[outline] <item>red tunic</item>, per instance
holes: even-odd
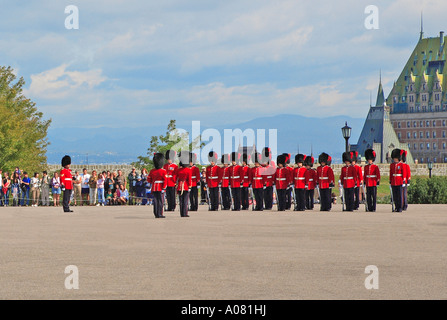
[[[377,186],[377,184],[380,180],[380,171],[378,166],[374,164],[366,164],[364,168],[364,183],[366,187],[370,187]]]
[[[243,180],[243,171],[241,166],[237,165],[233,165],[229,167],[230,169],[230,184],[231,188],[240,188],[241,184]]]
[[[273,186],[274,182],[274,175],[276,171],[276,167],[269,164],[262,168],[264,169],[263,171],[264,185],[265,183],[266,187],[270,187]]]
[[[251,170],[249,166],[247,165],[241,167],[242,169],[242,181],[243,187],[249,187],[250,184],[252,179],[251,178]]]
[[[260,166],[259,167],[255,167],[251,168],[251,178],[252,188],[256,189],[263,188],[264,186],[264,176],[263,174],[264,168]]]
[[[354,165],[356,166],[354,166],[356,170],[357,175],[357,179],[356,186],[359,187],[360,187],[360,184],[363,184],[363,177],[362,170],[361,166],[360,166],[356,164]]]
[[[326,189],[330,188],[330,183],[334,184],[334,176],[333,171],[331,167],[327,165],[323,166],[320,165],[317,169],[317,182],[319,186],[320,189]]]
[[[218,187],[221,181],[221,175],[222,177],[221,168],[216,165],[211,166],[210,164],[206,169],[206,181],[207,185],[209,188],[213,188]]]
[[[409,164],[404,163],[406,166],[406,182],[408,183],[409,180],[411,180],[411,169]]]
[[[230,183],[230,167],[222,167],[221,170],[222,173],[221,178],[221,186],[225,188],[229,187]]]
[[[402,163],[401,162],[395,163],[394,162],[390,164],[390,184],[393,186],[399,186],[404,184],[405,183],[406,171],[406,166]]]
[[[166,170],[162,168],[160,169],[152,169],[149,174],[147,178],[147,181],[152,184],[151,191],[153,192],[157,192],[165,190],[167,186]]]
[[[200,172],[199,168],[194,165],[191,168],[190,166],[191,172],[192,177],[191,175],[192,182],[191,186],[194,187],[196,187],[200,182]]]
[[[351,165],[347,166],[343,166],[341,170],[340,180],[343,186],[343,188],[353,188],[357,186],[357,182],[358,172],[355,166]]]
[[[177,181],[176,179],[177,185],[177,190],[178,192],[189,191],[192,185],[192,172],[190,168],[188,167],[182,167],[178,169],[177,174]]]
[[[60,180],[62,185],[68,190],[72,190],[73,188],[73,183],[71,171],[72,170],[66,169],[65,168],[60,171]]]
[[[304,167],[299,167],[301,168],[295,168],[293,172],[293,179],[294,187],[298,189],[305,189],[306,183],[306,179],[305,175],[307,171],[308,170]]]
[[[306,168],[305,177],[305,185],[306,185],[308,190],[314,190],[316,186],[317,180],[317,171],[311,168],[307,169]]]
[[[274,179],[276,187],[276,189],[286,189],[289,185],[291,181],[290,174],[290,170],[284,167],[280,168],[278,166],[277,169],[274,175]]]
[[[167,163],[166,163],[163,168],[164,169],[166,170],[167,186],[170,187],[175,187],[175,183],[177,179],[176,175],[177,175],[178,166],[176,164],[172,163],[171,164]]]

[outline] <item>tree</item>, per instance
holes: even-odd
[[[186,150],[191,151],[203,147],[204,143],[199,144],[200,136],[195,139],[191,142],[189,142],[189,133],[185,131],[180,130],[176,128],[176,120],[170,120],[165,135],[153,136],[150,139],[150,145],[147,151],[147,156],[138,156],[138,161],[132,163],[132,165],[140,169],[144,167],[148,170],[150,170],[154,167],[152,159],[154,153],[159,152],[165,154],[167,150],[173,150],[177,151]]]
[[[39,171],[46,167],[46,149],[48,145],[47,136],[47,130],[52,120],[43,120],[43,113],[38,111],[35,103],[23,95],[23,86],[26,84],[22,76],[17,82],[16,77],[11,67],[0,67],[0,167],[5,171],[12,171],[15,167],[19,167],[30,172]]]

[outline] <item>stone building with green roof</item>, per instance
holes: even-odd
[[[419,39],[415,48],[398,78],[395,82],[386,102],[390,107],[390,120],[400,142],[405,143],[415,160],[420,163],[432,162],[437,163],[447,163],[446,135],[447,127],[447,81],[443,80],[447,76],[445,34],[441,31],[438,37],[424,38],[422,28]]]

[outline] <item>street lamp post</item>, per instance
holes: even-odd
[[[433,168],[433,164],[430,160],[430,162],[428,162],[427,167],[428,165],[429,173],[429,178],[431,178],[431,173]]]
[[[345,151],[348,152],[350,151],[349,145],[348,141],[351,135],[351,130],[352,128],[347,125],[347,122],[345,122],[345,126],[341,128],[343,137],[345,140]]]

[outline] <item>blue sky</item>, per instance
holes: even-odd
[[[46,118],[52,118],[53,128],[72,127],[94,127],[107,126],[116,128],[168,123],[169,119],[177,119],[179,126],[190,127],[192,120],[200,120],[204,126],[240,123],[254,118],[279,114],[295,114],[318,117],[345,115],[362,118],[367,113],[371,91],[375,100],[380,68],[386,95],[410,55],[419,37],[421,9],[424,14],[424,35],[434,37],[447,27],[444,14],[447,10],[447,2],[431,0],[364,1],[360,0],[332,1],[263,1],[214,1],[210,0],[134,1],[130,0],[70,1],[43,0],[22,2],[1,0],[0,41],[0,65],[11,65],[26,81],[25,94],[35,102]],[[368,30],[364,27],[365,7],[371,3],[379,8],[379,30]],[[79,10],[79,30],[67,30],[64,25],[67,15],[63,12],[67,5],[76,5]]]

